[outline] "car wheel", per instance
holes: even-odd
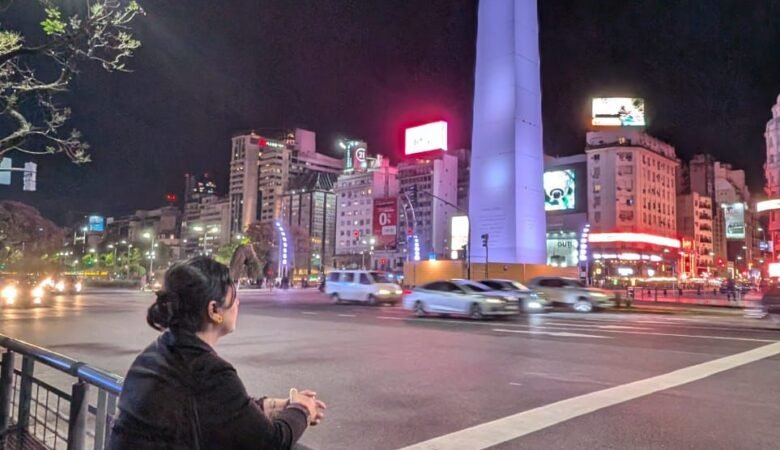
[[[476,303],[473,303],[470,308],[469,315],[470,318],[476,320],[480,320],[484,318],[480,305]]]
[[[338,294],[336,293],[332,293],[331,296],[332,302],[335,304],[340,304],[341,302],[341,300]]]
[[[377,300],[375,296],[373,295],[369,295],[368,297],[368,301],[367,301],[370,306],[376,306],[377,304]]]
[[[426,314],[425,307],[422,301],[416,301],[414,307],[414,312],[417,317],[424,317]]]
[[[584,313],[588,313],[592,312],[593,308],[593,304],[588,300],[584,298],[578,298],[572,308],[577,312]]]

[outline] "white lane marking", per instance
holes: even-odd
[[[491,331],[509,333],[529,334],[538,335],[546,335],[560,337],[581,337],[592,338],[611,339],[611,337],[605,336],[565,332],[544,331],[532,330],[517,330],[501,329],[495,328]]]
[[[405,320],[405,318],[401,317],[380,316],[379,316],[375,317],[378,319],[385,320]]]
[[[583,324],[585,323],[560,322],[554,321],[546,321],[541,323],[542,326],[547,324],[552,325],[556,325],[568,327],[585,328],[613,329],[631,329],[648,330],[653,329],[646,327],[639,327],[624,325],[597,325],[596,323],[590,324],[592,323]]]
[[[704,339],[744,341],[747,342],[773,343],[778,342],[778,339],[764,339],[720,336],[698,335],[667,333],[639,331],[617,330],[606,330],[608,329],[595,330],[591,327],[581,327],[604,333],[661,336],[678,337]],[[489,326],[495,325],[491,323],[473,321],[469,322],[462,321],[458,322],[441,319],[408,319],[411,321],[432,322],[436,322],[454,324],[463,324]],[[508,327],[528,328],[540,330],[545,329],[560,329],[566,327],[558,326],[541,326],[517,324],[503,324],[503,326]]]
[[[514,382],[510,382],[509,385],[514,386],[522,386],[522,384],[520,383]]]
[[[600,326],[596,326],[596,328],[603,329],[626,329],[645,330],[651,330],[651,328],[643,327],[628,326],[618,325],[598,325]]]
[[[657,376],[583,395],[567,399],[458,431],[406,447],[401,450],[475,450],[488,448],[602,409],[709,377],[716,374],[780,354],[780,343],[773,343],[755,349],[688,367]]]
[[[354,314],[353,314],[338,314],[339,317],[349,317],[353,318],[358,316]]]
[[[319,313],[317,312],[306,311],[302,311],[301,314],[308,315],[319,315]]]

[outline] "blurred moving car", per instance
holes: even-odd
[[[616,305],[611,299],[611,294],[601,289],[588,287],[580,281],[572,278],[554,277],[538,277],[528,281],[528,287],[539,292],[547,299],[554,304],[566,305],[578,312],[587,313],[591,312],[595,309],[608,308]]]
[[[80,293],[83,288],[83,283],[79,277],[72,275],[64,275],[60,277],[52,280],[48,279],[44,281],[44,284],[50,286],[50,289],[53,293],[58,294],[74,295]]]
[[[516,300],[508,296],[485,289],[477,283],[459,280],[451,281],[437,281],[415,288],[408,294],[404,298],[403,304],[405,309],[412,311],[420,318],[430,313],[465,315],[473,319],[482,319],[486,317],[518,315],[519,307]],[[472,283],[478,287],[471,286]]]
[[[502,279],[486,279],[479,282],[493,290],[512,294],[517,297],[522,310],[529,313],[544,312],[549,311],[552,307],[551,303],[536,291],[530,289],[517,281]]]
[[[23,279],[11,279],[5,280],[0,287],[0,299],[2,302],[2,306],[9,307],[19,307],[43,305],[46,299],[46,290],[40,281],[31,276]]]
[[[763,314],[772,318],[775,322],[780,323],[780,286],[773,286],[764,293],[761,299],[761,307]]]
[[[360,270],[337,270],[330,273],[326,278],[324,292],[336,303],[347,301],[365,302],[371,305],[382,303],[389,303],[394,305],[402,300],[403,291],[399,285],[390,280],[384,272]]]

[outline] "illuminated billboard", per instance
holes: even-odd
[[[379,199],[374,199],[373,218],[373,234],[377,240],[376,245],[376,249],[383,250],[394,250],[397,248],[398,202],[397,198],[383,198]]]
[[[730,204],[723,204],[726,232],[726,238],[730,240],[737,240],[745,238],[745,205],[742,203],[732,203]]]
[[[645,126],[645,104],[642,98],[611,97],[607,98],[594,98],[592,102],[592,125],[597,126]]]
[[[574,210],[576,207],[576,174],[574,170],[570,169],[554,170],[545,172],[543,176],[543,185],[545,196],[545,201],[544,205],[545,211],[557,211]]]
[[[101,216],[94,215],[88,217],[88,230],[91,232],[101,232],[105,231],[104,218],[105,217]]]
[[[443,121],[439,121],[415,127],[405,129],[405,154],[408,155],[440,150],[448,150],[447,135],[447,122]]]
[[[774,199],[770,200],[762,201],[756,203],[756,210],[758,213],[768,211],[780,209],[780,199]]]
[[[451,248],[454,251],[458,251],[463,249],[468,244],[469,226],[469,221],[467,216],[454,216],[451,220],[451,238],[450,236]]]

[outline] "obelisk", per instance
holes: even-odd
[[[469,204],[469,214],[472,225],[471,239],[472,261],[478,263],[485,261],[486,250],[483,245],[482,235],[488,234],[489,262],[546,264],[546,227],[544,207],[541,96],[537,6],[537,0],[480,0],[478,11],[477,47]]]

